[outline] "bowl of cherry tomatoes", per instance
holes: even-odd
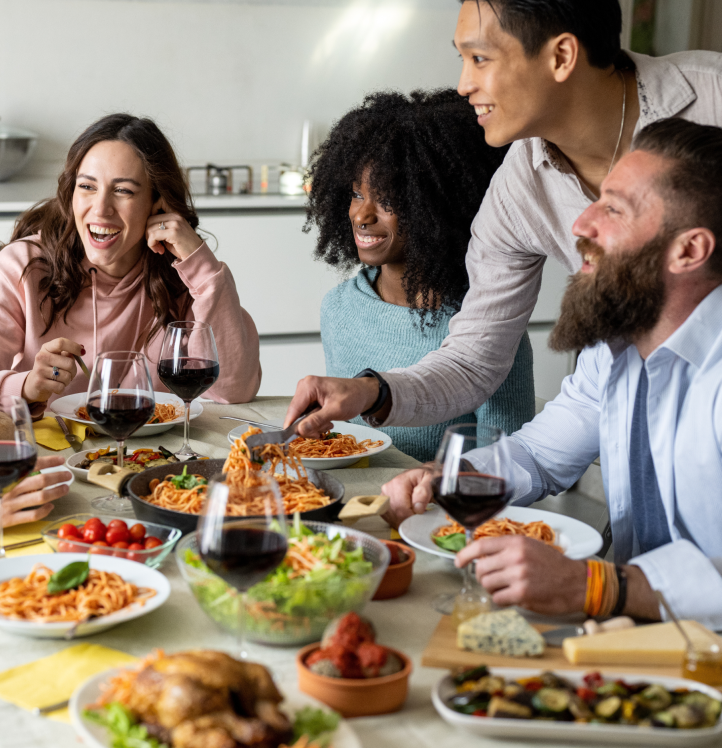
[[[42,534],[45,541],[55,552],[64,552],[87,553],[113,556],[142,563],[152,568],[158,568],[171,551],[182,533],[178,529],[154,523],[120,519],[107,515],[93,515],[84,513],[69,516],[59,520],[46,527]]]

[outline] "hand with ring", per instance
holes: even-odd
[[[73,354],[80,356],[85,355],[85,350],[82,345],[66,338],[57,338],[44,344],[35,357],[33,368],[29,373],[23,385],[22,396],[30,403],[47,401],[53,394],[61,395],[76,375],[77,369]]]
[[[170,212],[163,198],[159,198],[153,207],[153,213],[148,219],[146,229],[146,239],[149,249],[155,253],[162,254],[167,250],[181,261],[188,257],[201,246],[203,241],[184,217],[176,213]]]

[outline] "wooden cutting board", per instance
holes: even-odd
[[[471,652],[458,649],[456,643],[456,630],[452,623],[451,616],[443,616],[422,654],[421,664],[427,667],[451,669],[468,668],[483,665],[491,667],[502,667],[537,668],[544,670],[560,669],[654,675],[660,676],[681,677],[681,667],[628,666],[624,665],[606,666],[572,665],[566,660],[560,647],[546,647],[544,654],[540,657],[513,657]],[[543,632],[556,627],[549,625],[533,625],[538,631]]]

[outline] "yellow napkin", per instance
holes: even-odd
[[[57,451],[66,449],[70,447],[59,425],[54,417],[46,417],[33,424],[36,441],[44,447]],[[79,438],[81,442],[85,440],[88,427],[78,422],[64,419],[70,433]]]
[[[70,698],[75,689],[90,677],[110,668],[125,666],[134,662],[138,659],[125,653],[96,644],[78,644],[64,649],[52,655],[0,673],[0,698],[27,710],[54,704]],[[45,715],[57,721],[70,722],[69,711],[65,708]]]
[[[355,469],[368,468],[370,464],[369,461],[369,457],[362,457],[358,462],[348,467],[351,469]]]
[[[3,543],[6,547],[13,544],[41,537],[41,531],[47,526],[51,524],[51,522],[43,520],[19,525],[4,529]],[[44,542],[41,543],[13,550],[6,550],[6,557],[42,554],[48,554],[53,552],[51,548]]]

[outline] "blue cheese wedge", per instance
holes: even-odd
[[[460,624],[457,630],[457,646],[461,649],[513,657],[538,656],[543,654],[545,643],[543,638],[514,608],[487,613],[483,613]]]

